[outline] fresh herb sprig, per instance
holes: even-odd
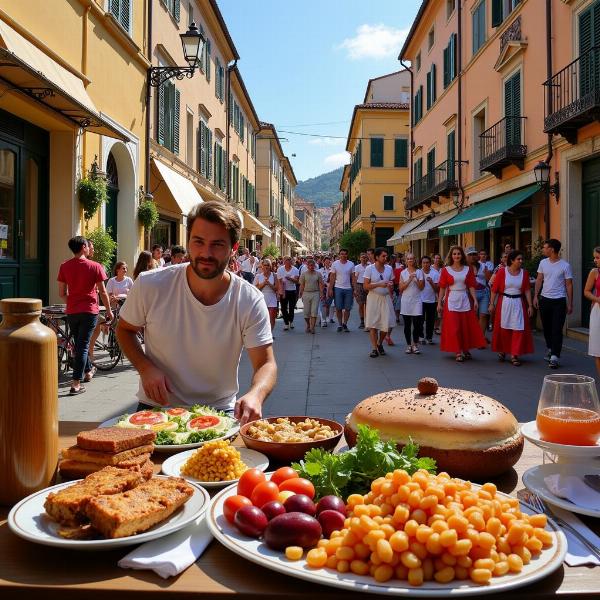
[[[400,452],[393,440],[382,441],[377,430],[365,425],[358,425],[357,445],[346,453],[334,454],[319,448],[310,449],[299,463],[292,463],[292,467],[303,477],[309,479],[315,487],[316,494],[318,498],[331,494],[344,498],[353,493],[367,493],[372,481],[396,469],[405,469],[410,475],[421,468],[436,473],[436,461],[427,457],[417,457],[419,446],[410,440]]]

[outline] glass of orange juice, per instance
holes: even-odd
[[[587,446],[596,445],[600,437],[600,406],[594,378],[588,376],[572,374],[545,375],[539,401],[536,422],[538,430],[543,440],[560,444],[569,445]]]

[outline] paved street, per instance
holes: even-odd
[[[315,336],[305,334],[302,313],[296,313],[296,330],[283,333],[281,320],[277,320],[275,349],[279,370],[278,384],[265,407],[265,415],[294,414],[328,417],[340,421],[361,400],[376,393],[397,388],[413,386],[420,377],[433,376],[444,386],[465,388],[492,396],[507,405],[520,421],[533,420],[543,376],[550,371],[542,359],[543,341],[536,335],[536,356],[525,358],[522,368],[514,368],[509,363],[499,364],[491,351],[475,351],[473,362],[455,364],[453,355],[440,353],[438,346],[424,346],[421,355],[405,355],[401,327],[394,331],[393,338],[397,345],[386,350],[388,355],[374,359],[369,358],[368,334],[358,329],[357,313],[354,309],[349,333],[337,333],[334,325],[318,330]],[[68,397],[68,380],[63,378],[59,384],[60,420],[100,421],[135,409],[138,376],[126,360],[111,372],[99,373],[87,387],[87,392],[79,396]],[[572,372],[596,376],[593,361],[586,355],[584,344],[567,339],[560,372]],[[249,361],[243,355],[240,367],[241,392],[247,389],[251,375]]]

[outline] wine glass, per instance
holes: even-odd
[[[536,422],[538,431],[543,440],[559,444],[582,446],[595,446],[600,438],[600,405],[594,379],[588,376],[572,374],[545,375],[539,401]]]

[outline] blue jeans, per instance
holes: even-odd
[[[488,286],[484,288],[476,290],[476,296],[478,304],[478,315],[489,315],[490,290]]]
[[[91,362],[89,361],[88,354],[90,339],[95,328],[97,321],[98,315],[90,313],[67,314],[68,323],[70,331],[73,337],[75,348],[75,352],[73,374],[72,379],[78,381],[82,381],[85,373],[89,372],[92,368]]]
[[[336,310],[342,310],[351,311],[353,304],[353,291],[351,288],[347,289],[342,288],[334,287],[334,296],[335,306]]]

